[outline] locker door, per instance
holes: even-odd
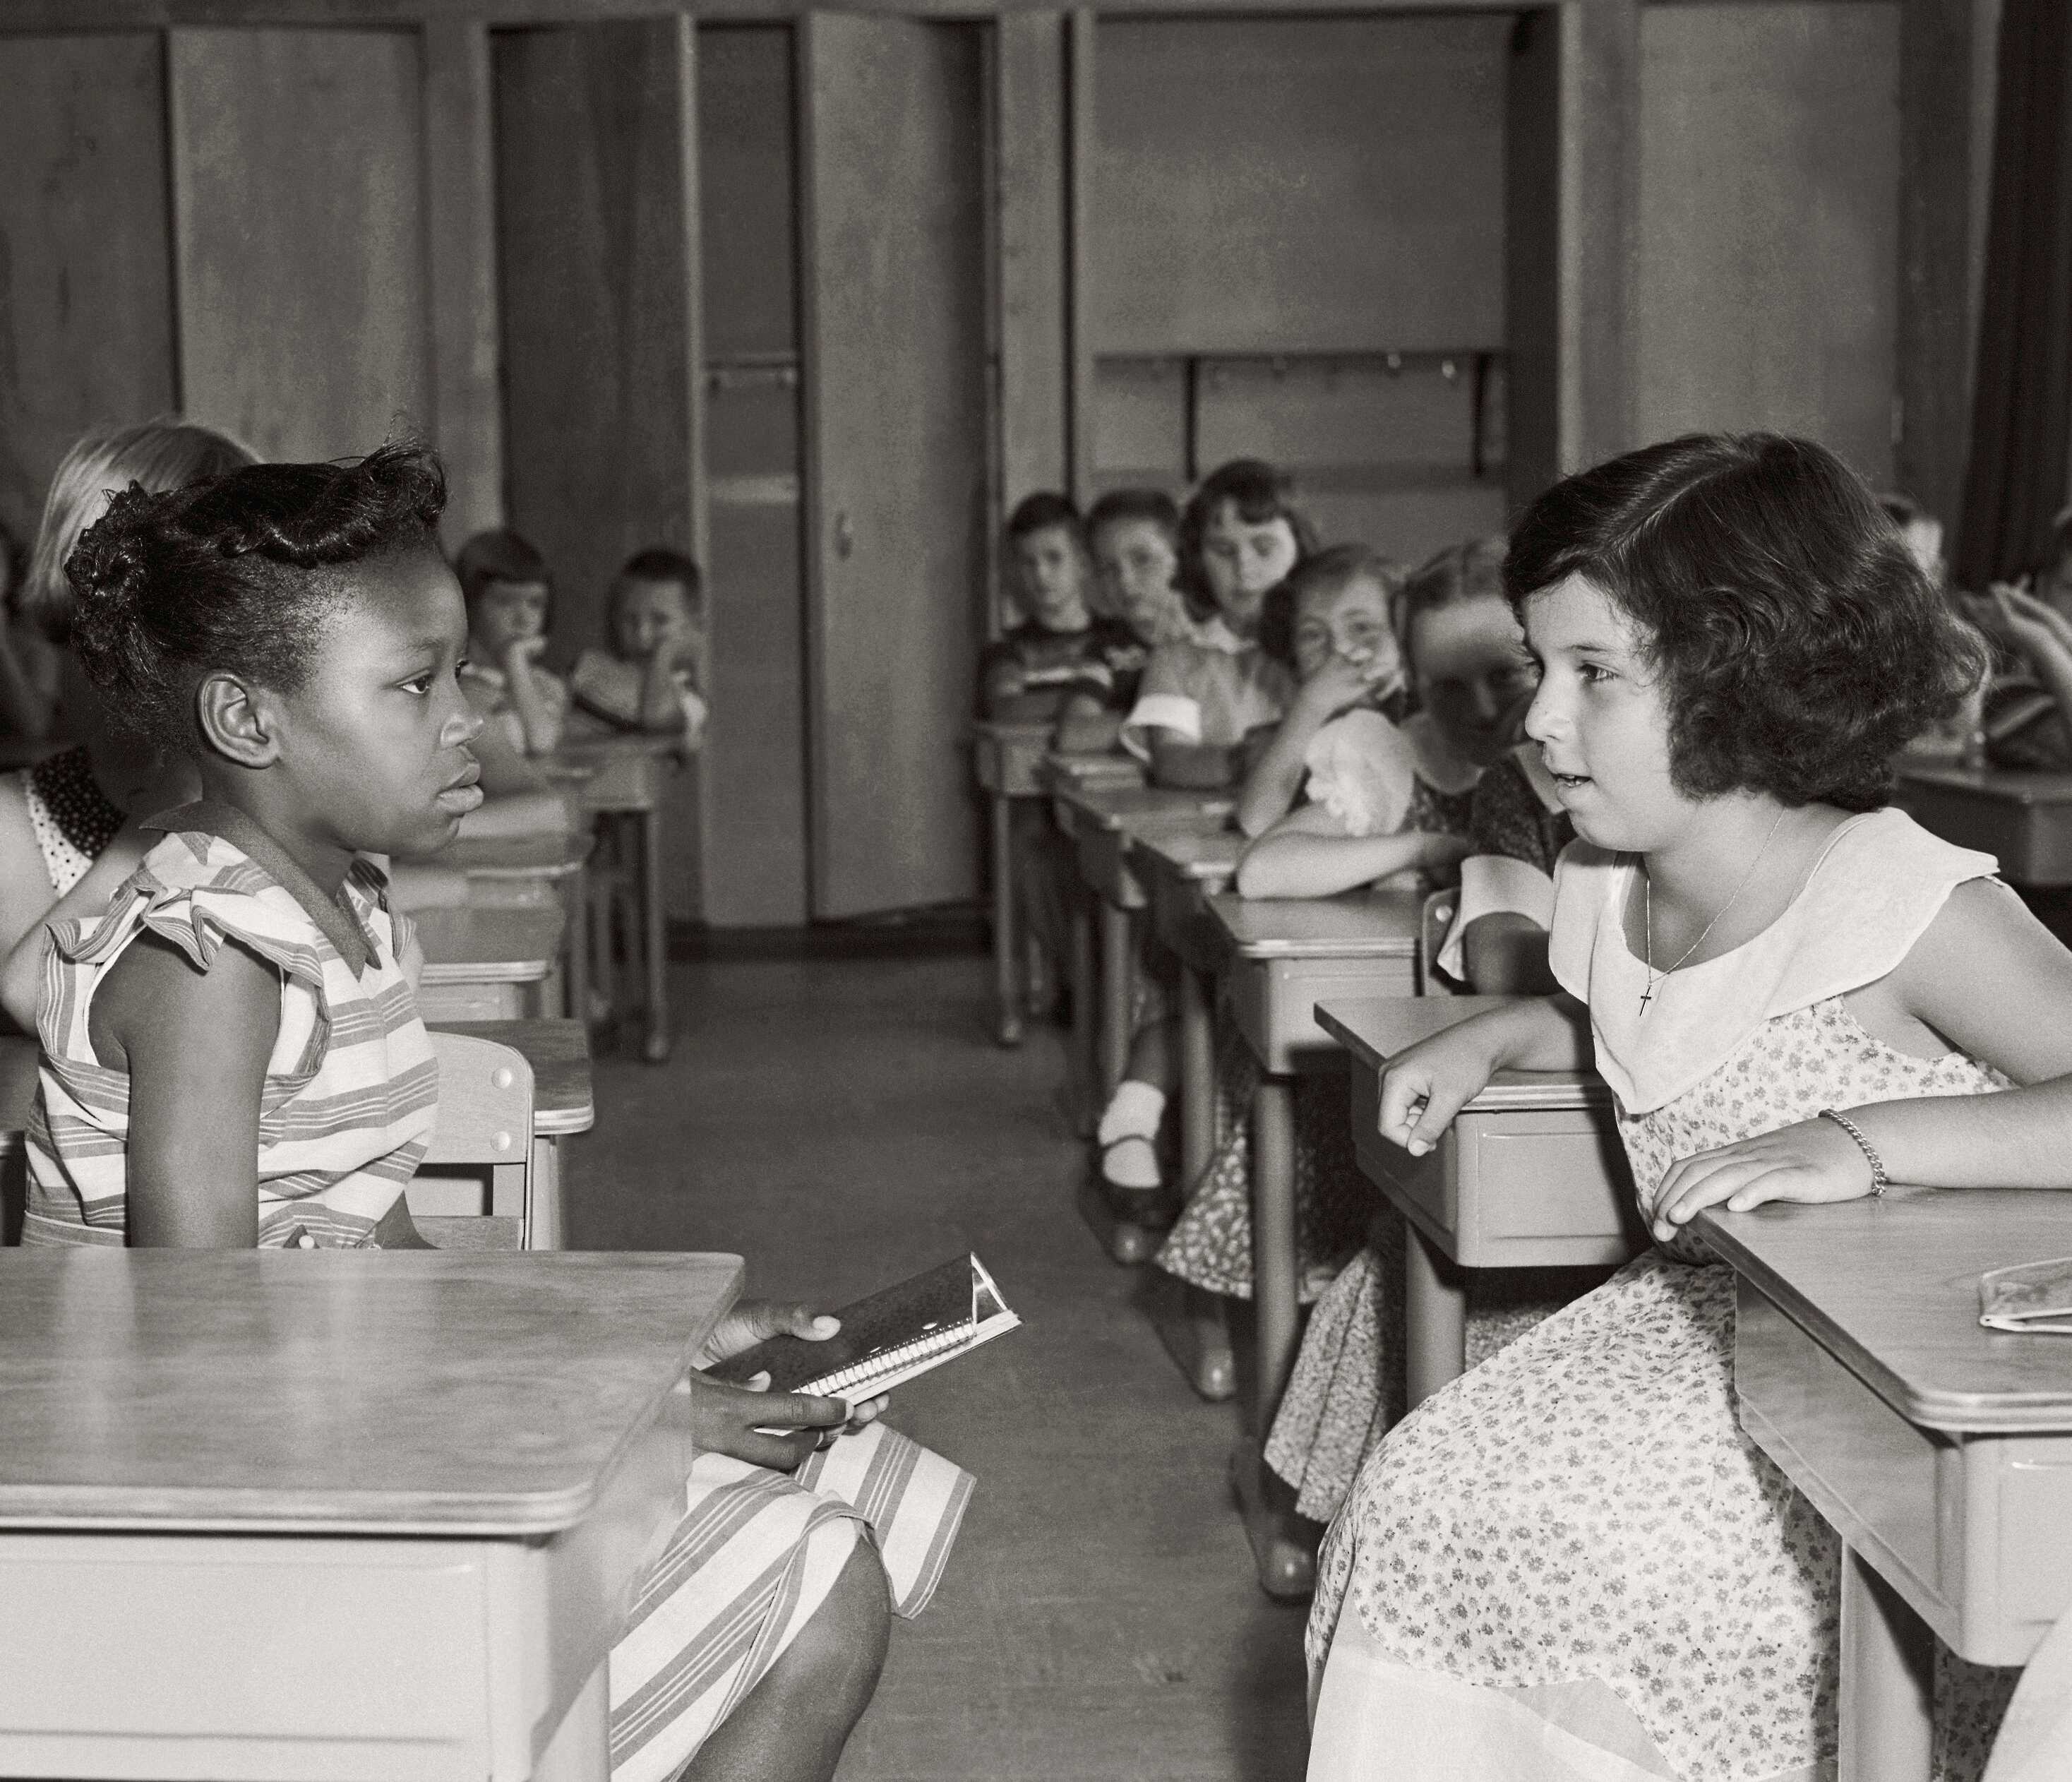
[[[980,38],[978,28],[898,18],[812,14],[800,28],[801,156],[812,905],[816,917],[839,917],[970,897],[976,890],[977,838],[966,749],[984,590],[986,408]]]

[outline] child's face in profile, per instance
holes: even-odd
[[[262,696],[277,715],[275,765],[294,789],[294,804],[311,815],[311,839],[347,850],[417,854],[432,851],[453,839],[462,817],[482,802],[471,743],[483,726],[457,681],[469,628],[458,582],[438,554],[426,547],[349,566],[351,593],[323,622],[307,676],[295,692]]]
[[[491,580],[478,593],[471,613],[471,642],[474,648],[491,667],[503,661],[514,645],[544,635],[551,591],[545,582]]]
[[[1596,845],[1622,851],[1647,852],[1662,846],[1680,829],[1693,807],[1670,780],[1669,714],[1638,630],[1597,586],[1579,575],[1532,595],[1524,611],[1531,649],[1543,665],[1540,686],[1526,714],[1525,732],[1537,744],[1580,835]]]
[[[1154,520],[1132,518],[1112,521],[1100,527],[1093,538],[1093,558],[1114,607],[1143,642],[1153,645],[1179,635],[1185,621],[1185,607],[1173,582],[1178,561],[1172,537]]]
[[[1279,516],[1261,521],[1246,521],[1233,501],[1224,500],[1210,515],[1202,533],[1202,568],[1215,604],[1227,625],[1241,636],[1250,636],[1256,628],[1260,606],[1266,594],[1293,570],[1299,555],[1299,545],[1289,520]]]
[[[1484,597],[1430,610],[1416,616],[1410,632],[1410,665],[1424,706],[1453,747],[1479,766],[1492,765],[1517,740],[1519,722],[1535,689],[1536,675],[1519,626],[1505,600]]]
[[[1359,670],[1370,681],[1379,684],[1400,678],[1400,656],[1391,625],[1388,591],[1372,577],[1359,575],[1334,590],[1310,596],[1299,605],[1295,619],[1293,650],[1298,677],[1308,681],[1335,658]]]
[[[1013,541],[1013,559],[1025,611],[1041,626],[1053,631],[1077,631],[1088,623],[1085,599],[1087,563],[1079,540],[1067,528],[1053,525],[1023,535]]]
[[[645,662],[664,648],[674,648],[680,656],[691,643],[695,630],[684,586],[676,581],[623,577],[615,587],[611,612],[611,634],[614,652],[624,660]]]

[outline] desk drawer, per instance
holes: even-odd
[[[1462,1114],[1436,1151],[1415,1159],[1379,1134],[1379,1072],[1357,1066],[1353,1072],[1351,1111],[1355,1150],[1363,1172],[1450,1258],[1469,1268],[1614,1266],[1637,1253],[1647,1241],[1632,1207],[1630,1177],[1610,1122],[1583,1109]]]

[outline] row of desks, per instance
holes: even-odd
[[[1975,1663],[2021,1664],[2072,1600],[2072,1373],[2055,1340],[1989,1333],[1977,1325],[1976,1276],[1987,1268],[2072,1252],[2072,1197],[2031,1193],[1910,1190],[1841,1207],[1706,1214],[1700,1228],[1741,1278],[1737,1377],[1743,1425],[1845,1540],[1844,1778],[1926,1777],[1933,1635]],[[1297,1341],[1291,1089],[1296,1073],[1352,1059],[1352,1135],[1363,1170],[1406,1218],[1410,1400],[1417,1403],[1463,1368],[1467,1284],[1474,1269],[1617,1265],[1646,1246],[1605,1089],[1593,1076],[1506,1072],[1464,1110],[1441,1147],[1416,1160],[1379,1136],[1379,1072],[1388,1057],[1494,999],[1417,995],[1417,900],[1400,892],[1306,902],[1248,903],[1227,891],[1240,848],[1214,800],[1104,788],[1054,771],[1039,778],[1077,846],[1084,882],[1103,909],[1103,1082],[1112,1084],[1126,1041],[1132,920],[1143,920],[1181,963],[1182,1171],[1191,1183],[1208,1159],[1214,1080],[1212,1013],[1217,984],[1262,1072],[1252,1113],[1258,1391],[1237,1473],[1263,1582],[1289,1584],[1300,1568],[1260,1491],[1256,1455]],[[2036,883],[2050,882],[2055,800],[2010,805],[2032,814],[2004,834],[1968,833],[1915,785],[1920,820],[1956,840],[2006,854]],[[2072,776],[2066,778],[2064,879],[2072,881]]]

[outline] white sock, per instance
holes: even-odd
[[[1103,1179],[1115,1187],[1141,1190],[1157,1188],[1161,1183],[1156,1151],[1152,1141],[1138,1134],[1125,1134],[1104,1150],[1102,1159]]]
[[[1166,1093],[1147,1082],[1127,1079],[1120,1084],[1102,1115],[1097,1130],[1097,1142],[1104,1147],[1125,1138],[1156,1138],[1167,1098]]]

